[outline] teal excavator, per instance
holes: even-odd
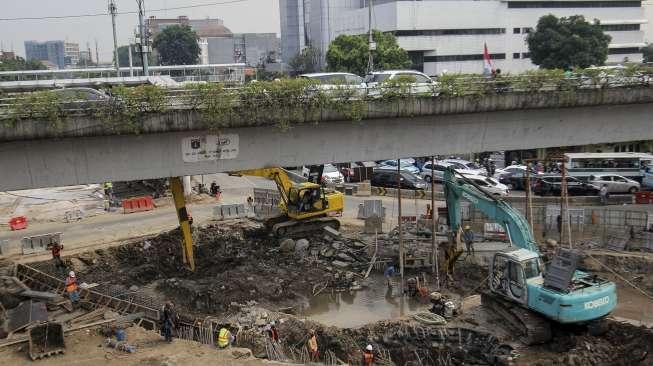
[[[566,324],[570,323],[595,325],[615,308],[617,301],[615,284],[576,269],[578,253],[566,250],[559,250],[557,255],[545,268],[529,224],[521,213],[502,200],[493,196],[455,170],[450,168],[444,172],[443,183],[447,206],[449,227],[454,234],[460,230],[462,220],[460,206],[461,198],[470,201],[473,206],[481,211],[490,219],[502,225],[512,246],[517,248],[496,253],[490,265],[489,290],[482,294],[482,303],[504,318],[512,329],[518,332],[522,342],[529,345],[548,341],[551,337],[551,321]]]

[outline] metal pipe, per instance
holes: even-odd
[[[436,241],[436,236],[437,228],[436,226],[437,222],[436,218],[435,199],[434,193],[435,189],[434,170],[435,161],[435,157],[433,155],[431,158],[431,212],[432,240],[432,271],[436,274],[436,279],[437,289],[441,288],[440,287],[439,277],[438,258],[438,249]]]

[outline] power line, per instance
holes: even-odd
[[[53,16],[31,17],[0,18],[0,21],[14,21],[37,20],[54,20],[61,19],[80,18],[104,16],[110,15],[107,11],[102,13],[93,13],[70,15]],[[245,2],[250,0],[231,0],[229,1],[215,2],[174,7],[170,7],[148,10],[149,13],[156,12],[162,12],[170,10],[177,10],[195,8],[211,6],[231,4]],[[117,12],[116,15],[138,14],[138,11],[126,11],[124,12]]]

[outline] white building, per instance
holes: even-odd
[[[496,67],[506,72],[518,72],[533,68],[525,39],[527,35],[536,25],[539,18],[547,14],[553,14],[559,17],[582,15],[589,21],[598,19],[606,32],[612,37],[607,63],[639,62],[643,59],[640,49],[644,44],[644,26],[647,22],[641,2],[636,0],[440,0],[406,1],[390,0],[373,0],[372,15],[373,28],[394,33],[400,46],[408,51],[416,69],[422,70],[429,75],[435,75],[443,71],[481,73],[482,69],[482,56],[485,43]],[[368,30],[368,0],[304,0],[303,7],[310,3],[310,26],[304,33],[310,38],[309,43],[318,48],[324,57],[331,41],[340,34],[365,34]],[[284,34],[282,7],[282,46],[287,37],[297,38],[299,31]],[[295,5],[303,0],[280,0],[281,4],[295,1]],[[293,22],[293,26],[297,28],[298,22]]]

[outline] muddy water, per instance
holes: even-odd
[[[358,291],[351,291],[322,293],[317,296],[310,298],[302,312],[302,315],[326,325],[350,328],[356,328],[379,320],[396,319],[424,310],[428,306],[427,302],[416,299],[400,296],[398,285],[390,290],[385,283],[385,279],[380,274],[371,277],[364,283],[368,286]]]

